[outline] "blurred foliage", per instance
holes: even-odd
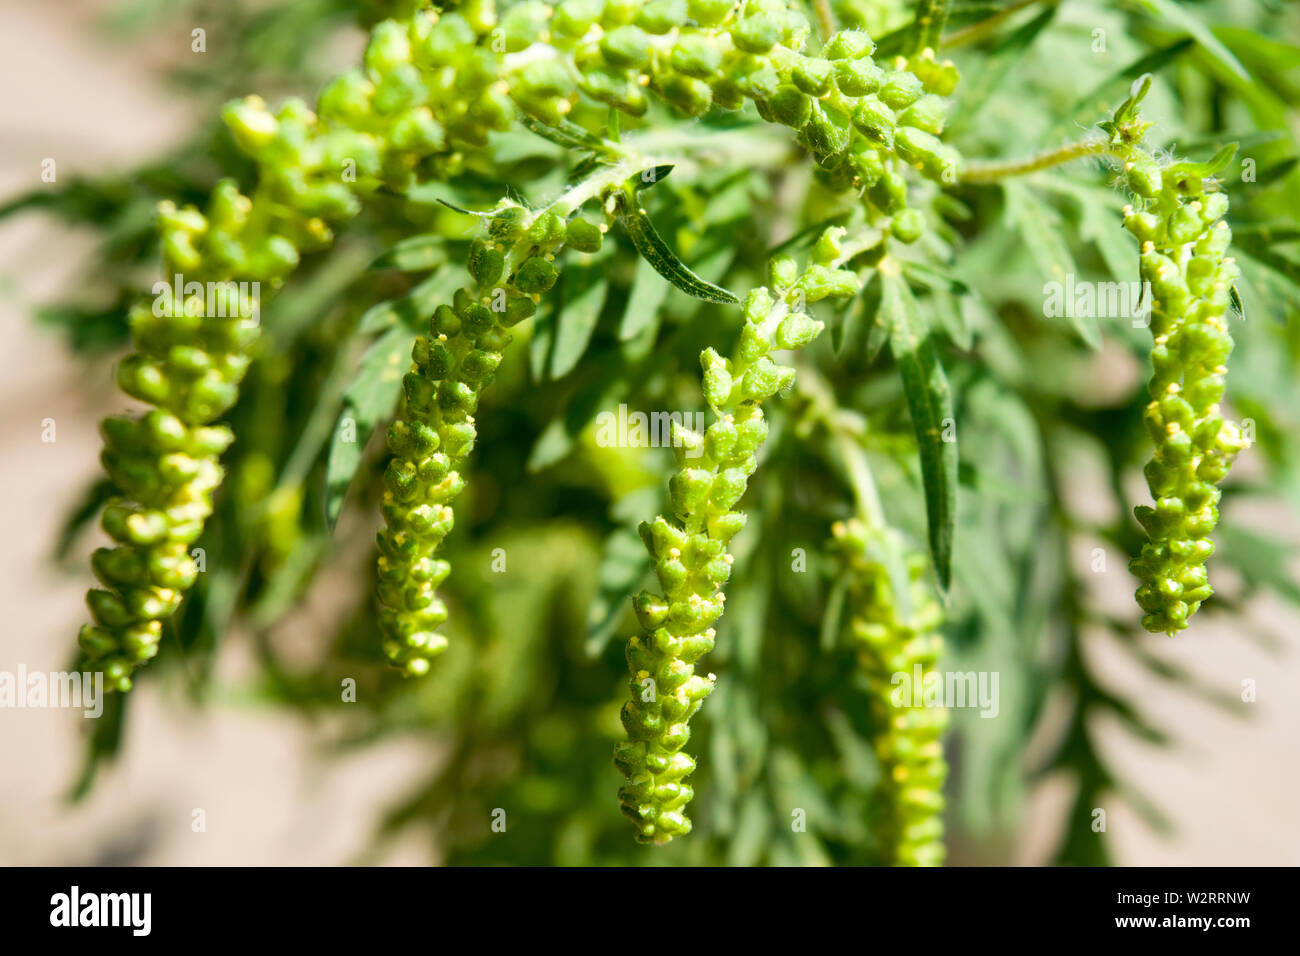
[[[397,398],[390,356],[403,362],[422,320],[465,253],[468,220],[435,200],[483,209],[504,193],[533,202],[557,192],[573,159],[555,144],[521,132],[494,140],[494,156],[424,194],[373,206],[262,310],[268,333],[230,421],[239,439],[224,459],[230,473],[203,541],[208,565],[144,679],[178,684],[197,700],[297,710],[312,721],[339,708],[341,682],[355,679],[357,702],[319,732],[342,751],[413,733],[430,740],[428,773],[376,823],[375,847],[428,834],[445,862],[533,864],[849,864],[874,862],[872,718],[842,622],[833,561],[821,551],[831,523],[852,513],[856,478],[839,452],[845,440],[865,449],[886,513],[917,545],[926,542],[925,499],[907,402],[865,296],[826,319],[834,331],[805,355],[795,396],[772,407],[773,435],[752,488],[716,652],[707,660],[719,687],[694,723],[696,833],[661,850],[635,846],[618,811],[612,754],[625,678],[621,641],[635,626],[626,597],[646,584],[648,562],[633,529],[661,507],[668,451],[599,447],[593,421],[609,409],[698,411],[698,351],[736,335],[738,316],[670,289],[620,236],[602,265],[606,293],[594,314],[571,315],[562,303],[523,327],[478,415],[480,434],[456,530],[446,543],[451,646],[426,680],[404,681],[382,663],[370,592],[383,440],[346,462],[330,450],[341,413],[381,432]],[[1127,282],[1136,278],[1136,248],[1120,226],[1121,194],[1103,161],[1085,160],[1000,184],[962,186],[928,200],[933,227],[907,274],[950,385],[961,439],[946,669],[1000,672],[999,718],[953,711],[949,826],[956,846],[1001,845],[1018,827],[1027,789],[1042,776],[1064,774],[1076,789],[1055,860],[1072,865],[1109,862],[1107,838],[1091,831],[1092,809],[1125,799],[1159,825],[1137,782],[1119,779],[1097,743],[1098,723],[1111,721],[1153,744],[1171,741],[1090,664],[1085,641],[1106,632],[1157,680],[1224,701],[1152,652],[1134,604],[1110,607],[1079,547],[1103,547],[1111,592],[1132,590],[1124,565],[1141,540],[1130,510],[1147,446],[1141,423],[1148,335],[1124,319],[1100,319],[1101,352],[1088,347],[1089,330],[1041,316],[1045,274]],[[1300,99],[1300,9],[1268,0],[1009,2],[953,0],[944,41],[963,72],[948,137],[969,159],[1017,158],[1059,145],[1104,119],[1138,74],[1154,72],[1149,141],[1197,157],[1233,140],[1242,147],[1225,180],[1243,278],[1229,401],[1257,430],[1249,465],[1228,483],[1212,576],[1240,580],[1207,603],[1198,624],[1226,615],[1248,632],[1250,602],[1265,590],[1300,605],[1292,541],[1234,523],[1234,501],[1250,497],[1300,504],[1300,176],[1295,103]],[[224,170],[247,177],[248,166],[210,119],[172,153],[123,172],[62,182],[9,202],[0,215],[35,209],[89,229],[100,239],[79,298],[39,309],[104,376],[125,340],[124,308],[157,258],[150,218],[156,200],[199,201]],[[211,52],[166,75],[203,118],[236,92],[311,94],[338,65],[320,54],[392,5],[344,0],[161,3],[121,2],[106,20],[118,43],[202,23]],[[792,148],[779,164],[722,166],[668,179],[646,195],[659,229],[698,275],[729,288],[748,289],[771,248],[801,241],[836,209]],[[911,30],[914,3],[841,0],[830,4],[841,25],[866,25],[888,50]],[[260,668],[249,684],[216,685],[211,664],[225,639],[253,641]],[[130,743],[121,726],[132,701],[116,700],[91,741],[80,793],[93,784],[94,766]],[[104,489],[96,485],[74,508],[58,552],[79,554]],[[695,130],[758,137],[764,131],[712,113]],[[808,834],[790,832],[793,807],[807,810]],[[491,832],[493,808],[508,812],[507,836]],[[807,572],[792,572],[795,548],[807,553]]]

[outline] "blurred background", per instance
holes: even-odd
[[[258,590],[232,621],[233,593],[202,596],[203,622],[185,630],[188,651],[137,684],[126,717],[106,715],[99,738],[78,714],[55,710],[0,710],[0,864],[235,864],[853,861],[847,850],[800,860],[736,846],[765,838],[719,810],[702,810],[702,851],[634,848],[616,813],[617,774],[608,756],[616,733],[621,639],[629,632],[617,613],[593,655],[589,614],[600,616],[611,544],[590,529],[606,521],[576,464],[509,511],[507,484],[546,423],[546,410],[493,427],[521,432],[520,451],[484,453],[454,566],[473,580],[454,596],[467,621],[460,638],[495,653],[491,681],[449,652],[445,682],[418,691],[388,690],[391,679],[369,664],[356,708],[327,704],[347,666],[321,663],[328,647],[344,662],[370,639],[349,623],[363,602],[376,523],[373,482],[349,498],[332,543],[320,527],[276,537],[277,507],[296,525],[304,494],[247,463],[230,479],[245,501],[261,501],[257,530],[240,529],[258,544]],[[141,210],[174,185],[186,189],[212,172],[194,172],[190,144],[204,142],[220,101],[243,92],[313,96],[322,79],[356,59],[365,41],[350,3],[249,4],[0,0],[0,55],[7,94],[0,103],[0,204],[41,187],[42,160],[55,158],[59,183],[152,167],[148,186],[83,198],[114,218],[112,236],[34,207],[0,221],[2,522],[0,671],[67,668],[91,576],[85,558],[102,537],[96,526],[66,536],[66,555],[54,556],[74,512],[99,477],[97,420],[128,405],[112,385],[111,362],[121,352],[120,329],[108,315],[118,289],[87,270],[117,260],[124,290],[151,282]],[[1233,502],[1226,520],[1265,532],[1287,547],[1264,554],[1276,587],[1247,590],[1232,568],[1211,567],[1229,595],[1250,595],[1225,613],[1203,613],[1176,641],[1139,633],[1140,658],[1105,628],[1085,629],[1077,649],[1100,684],[1165,734],[1143,735],[1102,707],[1089,720],[1090,745],[1105,769],[1106,848],[1118,865],[1300,865],[1300,644],[1296,609],[1275,595],[1297,581],[1295,512],[1275,495]],[[1043,694],[1012,744],[967,743],[954,749],[951,863],[1037,864],[1061,859],[1078,776],[1050,765],[1073,711],[1068,695]],[[375,226],[364,241],[338,247],[330,269],[307,270],[304,299],[281,304],[315,317],[376,299],[361,272],[392,233]],[[662,473],[616,462],[605,465],[605,497],[640,515]],[[1089,583],[1093,601],[1133,621],[1130,581],[1113,549],[1110,572]],[[1104,353],[1078,375],[1101,393],[1131,389],[1136,370],[1122,355]],[[1105,478],[1083,458],[1070,471],[1072,499],[1082,513],[1109,507],[1088,489]],[[286,365],[252,388],[339,391],[326,371],[317,382]],[[540,582],[488,584],[488,554],[498,545]],[[264,404],[243,412],[304,431],[310,416]],[[36,313],[41,305],[79,299],[99,302],[95,314]],[[506,834],[486,834],[489,811],[500,804],[514,816]],[[1096,543],[1083,536],[1069,542],[1070,557],[1086,569]],[[1058,26],[1070,36],[1088,33],[1091,13],[1071,21],[1067,3]],[[980,760],[999,762],[976,789],[960,790]],[[539,688],[526,706],[509,695],[511,681]],[[522,647],[492,643],[501,627],[518,629]],[[192,53],[192,28],[206,25],[206,53]],[[588,769],[566,792],[557,781],[579,764]],[[1266,470],[1244,457],[1238,472],[1249,482]],[[507,395],[527,375],[523,366],[503,375]],[[529,643],[558,641],[552,658],[529,650]],[[295,346],[334,354],[337,339]],[[1257,686],[1256,702],[1239,703],[1245,680]],[[565,657],[596,662],[557,674]],[[56,422],[56,441],[41,441],[46,418]],[[698,789],[728,786],[703,772]],[[116,754],[96,769],[88,753]],[[612,593],[631,591],[615,572]],[[1284,121],[1297,131],[1294,99]],[[262,46],[231,48],[252,35]]]

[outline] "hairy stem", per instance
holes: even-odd
[[[821,35],[823,40],[829,39],[837,30],[834,14],[830,5],[830,0],[811,0],[817,17]]]
[[[1110,152],[1109,140],[1102,136],[1091,136],[1027,158],[1003,161],[973,162],[967,164],[959,177],[964,183],[988,183],[1015,176],[1027,174],[1087,157],[1101,155]]]

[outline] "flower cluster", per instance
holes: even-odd
[[[894,544],[888,530],[874,531],[856,519],[834,524],[832,546],[851,573],[852,633],[857,646],[859,666],[868,683],[877,731],[873,745],[881,768],[880,804],[874,830],[882,858],[891,865],[914,866],[942,865],[945,853],[943,835],[944,785],[947,773],[941,738],[949,722],[945,708],[917,706],[929,683],[943,679],[936,668],[943,642],[938,630],[943,618],[941,609],[922,579],[927,562],[919,555],[911,555],[905,563],[907,595],[898,594],[883,552]],[[919,672],[922,686],[914,686]]]
[[[761,402],[792,387],[796,370],[773,361],[771,352],[805,347],[824,326],[798,307],[806,302],[851,295],[859,288],[856,274],[817,260],[800,276],[792,259],[780,258],[771,263],[771,286],[752,291],[744,302],[744,324],[735,355],[728,360],[711,347],[702,352],[703,392],[715,418],[702,435],[676,425],[673,443],[679,468],[669,483],[672,518],[659,517],[640,526],[640,534],[652,558],[661,593],[642,591],[632,601],[642,632],[627,643],[631,698],[621,712],[628,739],[617,747],[614,760],[628,781],[619,794],[622,811],[634,822],[639,842],[662,844],[691,830],[684,809],[694,794],[686,779],[695,770],[695,761],[682,750],[689,740],[689,720],[712,690],[715,678],[695,674],[694,664],[713,648],[732,561],[726,545],[745,525],[745,514],[736,509],[757,466],[757,453],[768,432]],[[833,240],[816,247],[833,251]]]
[[[325,247],[333,238],[329,223],[350,217],[360,209],[357,194],[380,185],[405,186],[418,162],[441,148],[442,130],[432,117],[397,94],[403,45],[392,23],[378,26],[366,53],[367,71],[336,80],[321,97],[319,116],[299,100],[290,100],[273,114],[257,96],[227,106],[223,117],[237,143],[257,164],[257,186],[251,197],[241,194],[236,184],[225,180],[214,189],[206,211],[161,204],[158,223],[166,279],[153,303],[139,303],[130,314],[135,351],[120,363],[117,379],[124,393],[156,407],[141,416],[112,416],[104,422],[104,464],[122,497],[105,509],[102,524],[119,546],[95,552],[91,564],[106,588],[91,590],[86,599],[96,623],[83,627],[78,641],[89,658],[103,668],[109,688],[128,690],[135,667],[156,655],[163,621],[175,611],[198,570],[189,550],[212,510],[212,495],[223,477],[218,457],[234,438],[226,428],[211,424],[234,404],[258,332],[262,286],[274,288],[298,265],[300,253]]]
[[[951,183],[956,177],[961,157],[940,140],[957,74],[951,62],[937,62],[929,51],[884,69],[870,58],[876,46],[866,31],[839,31],[813,56],[804,54],[811,28],[803,14],[780,0],[600,0],[566,0],[554,8],[530,1],[513,7],[501,21],[507,47],[528,63],[511,81],[512,96],[525,110],[545,122],[566,116],[574,107],[579,93],[636,117],[647,112],[651,92],[687,116],[700,116],[710,108],[739,109],[750,99],[764,119],[797,129],[799,142],[816,157],[830,185],[865,190],[872,205],[891,217],[907,206],[902,163],[930,178]]]
[[[378,535],[379,622],[385,636],[384,654],[408,676],[423,675],[448,642],[436,629],[447,619],[447,609],[435,592],[450,571],[449,563],[434,556],[455,521],[451,502],[466,485],[459,469],[477,437],[474,418],[481,390],[491,382],[511,337],[507,329],[534,314],[539,297],[554,285],[559,274],[553,259],[565,244],[584,252],[596,252],[603,240],[603,229],[580,217],[567,221],[554,209],[533,215],[519,205],[505,204],[488,218],[488,238],[474,240],[467,264],[473,283],[457,292],[451,303],[438,306],[430,320],[429,335],[418,339],[412,351],[413,368],[405,377],[403,409],[388,431],[388,445],[393,455],[385,471],[386,488],[381,507],[386,526]]]
[[[1225,419],[1220,403],[1224,395],[1226,365],[1233,343],[1228,324],[1232,288],[1239,272],[1230,255],[1231,231],[1224,219],[1229,202],[1212,177],[1232,154],[1226,150],[1209,164],[1176,162],[1162,167],[1139,143],[1147,125],[1123,116],[1126,122],[1113,124],[1113,151],[1124,163],[1126,181],[1136,198],[1125,210],[1124,225],[1141,243],[1140,273],[1151,290],[1152,374],[1144,420],[1155,450],[1144,471],[1155,506],[1139,505],[1134,511],[1148,538],[1129,568],[1141,582],[1136,592],[1146,630],[1172,635],[1187,627],[1188,620],[1212,593],[1205,562],[1215,550],[1210,535],[1218,521],[1219,484],[1247,442],[1237,424]],[[1120,110],[1129,113],[1140,98],[1139,94]]]
[[[171,297],[161,310],[142,305],[131,313],[136,350],[119,368],[122,390],[156,407],[156,413],[107,421],[105,463],[124,498],[105,512],[104,525],[120,547],[95,555],[94,568],[107,587],[88,596],[96,623],[82,631],[81,647],[106,668],[110,686],[127,689],[133,668],[156,653],[162,621],[174,611],[196,572],[187,549],[200,533],[223,475],[217,458],[232,437],[213,422],[234,404],[258,331],[256,319],[262,284],[274,290],[297,265],[300,255],[330,244],[333,224],[357,214],[363,199],[381,188],[400,194],[418,180],[453,173],[464,151],[486,147],[490,132],[510,129],[521,117],[561,130],[583,97],[639,116],[647,110],[646,89],[692,116],[714,105],[735,109],[752,99],[763,116],[798,129],[800,140],[840,185],[861,187],[904,242],[920,236],[920,217],[907,207],[901,162],[935,178],[950,178],[958,159],[937,138],[956,73],[928,57],[886,71],[869,59],[875,47],[865,32],[841,31],[814,58],[801,53],[809,31],[804,16],[773,0],[599,0],[568,0],[556,7],[532,1],[514,5],[498,19],[493,4],[475,1],[443,14],[417,2],[390,5],[397,16],[374,25],[362,68],[342,74],[324,89],[315,112],[294,98],[273,113],[257,96],[231,103],[223,116],[236,142],[257,164],[257,184],[250,197],[225,181],[214,191],[207,212],[163,204],[158,220],[167,273],[189,284],[253,283],[252,297],[227,290]],[[436,546],[443,520],[431,518],[419,529],[391,520],[381,587],[388,636],[407,649],[389,652],[409,672],[422,671],[420,642],[440,612],[428,594],[442,567],[408,567],[398,554],[417,535]],[[407,406],[418,419],[435,400],[455,422],[472,430],[473,395],[490,376],[476,353],[498,354],[505,334],[468,320],[475,332],[430,347],[407,387]],[[454,470],[416,489],[410,470],[436,454],[426,433],[397,430],[391,441],[400,461],[389,472],[394,499],[444,509],[456,483]],[[524,317],[530,288],[546,285],[557,236],[538,241],[536,263],[520,261],[499,325]],[[456,314],[487,287],[476,273],[477,286],[449,308]],[[446,498],[423,498],[445,482]],[[478,249],[479,268],[495,259]],[[455,366],[439,367],[443,349]]]

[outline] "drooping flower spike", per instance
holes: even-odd
[[[744,324],[735,354],[726,359],[711,347],[702,352],[703,393],[715,419],[701,435],[675,424],[674,451],[679,468],[668,483],[672,513],[641,524],[639,531],[652,560],[661,593],[642,591],[632,601],[642,631],[627,644],[631,697],[621,712],[628,739],[617,747],[614,760],[628,781],[619,793],[622,812],[633,821],[639,842],[662,844],[692,829],[684,810],[694,793],[687,779],[697,765],[684,749],[690,737],[689,722],[714,687],[714,676],[695,674],[695,663],[713,648],[732,562],[727,543],[745,526],[745,515],[737,507],[758,464],[757,454],[768,433],[761,402],[792,387],[796,369],[774,362],[770,353],[802,348],[820,333],[824,325],[799,309],[803,303],[853,295],[859,284],[854,272],[815,261],[800,275],[792,259],[779,258],[770,266],[771,287],[751,291],[744,302]],[[834,241],[814,247],[836,254]]]
[[[945,857],[943,834],[944,784],[948,773],[941,740],[950,720],[944,706],[928,706],[927,696],[937,697],[932,684],[943,680],[936,666],[942,650],[942,608],[924,582],[925,559],[916,553],[904,559],[906,595],[898,593],[900,583],[893,580],[881,549],[900,547],[894,530],[870,528],[855,519],[834,524],[831,546],[850,575],[848,591],[852,634],[856,645],[859,667],[867,682],[875,728],[874,749],[882,772],[873,831],[882,862],[902,866],[941,866]]]
[[[1143,417],[1155,450],[1144,471],[1155,506],[1139,505],[1134,511],[1148,539],[1129,567],[1141,583],[1136,592],[1146,630],[1173,635],[1184,629],[1200,604],[1212,594],[1206,562],[1215,549],[1210,536],[1218,520],[1219,487],[1238,453],[1249,444],[1239,426],[1223,415],[1226,363],[1234,345],[1228,324],[1233,287],[1240,271],[1230,255],[1231,230],[1224,219],[1229,203],[1214,177],[1230,160],[1236,147],[1226,147],[1207,163],[1172,162],[1162,166],[1140,143],[1150,124],[1137,119],[1137,108],[1150,86],[1150,77],[1143,77],[1107,127],[1112,136],[1111,151],[1120,159],[1135,202],[1125,209],[1124,225],[1141,243],[1140,272],[1151,293],[1152,376],[1149,382],[1150,400]]]

